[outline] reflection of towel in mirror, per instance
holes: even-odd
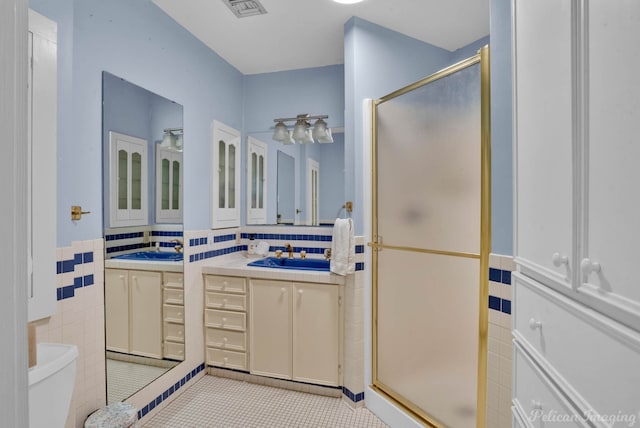
[[[335,221],[332,240],[330,268],[331,272],[338,274],[343,276],[355,272],[355,246],[353,222],[351,218],[343,219],[338,218]]]

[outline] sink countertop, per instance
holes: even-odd
[[[320,271],[289,269],[272,268],[249,266],[247,264],[265,257],[251,257],[241,254],[235,254],[227,257],[223,257],[218,260],[209,262],[201,267],[204,274],[209,274],[246,277],[258,279],[266,279],[290,281],[309,282],[341,285],[345,283],[345,277],[330,272]]]
[[[138,260],[116,259],[107,259],[103,262],[105,268],[155,271],[172,272],[183,272],[183,261],[170,261],[162,260],[158,261],[154,260]]]

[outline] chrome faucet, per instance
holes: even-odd
[[[176,238],[169,241],[169,242],[173,242],[177,244],[174,247],[175,251],[179,253],[180,253],[183,248],[183,242],[180,240]]]
[[[290,259],[295,257],[293,255],[294,250],[291,244],[287,243],[286,246],[287,252],[288,250],[289,256],[288,256]]]

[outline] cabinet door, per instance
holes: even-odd
[[[640,57],[628,53],[637,51],[637,42],[640,36],[640,2],[612,2],[604,0],[593,0],[589,2],[588,19],[588,111],[586,151],[585,186],[584,229],[587,233],[583,240],[582,267],[582,285],[579,290],[599,309],[628,324],[640,329],[640,289],[635,271],[640,233],[640,198],[637,187],[640,182],[640,147],[637,134],[637,125],[640,121],[640,86],[637,81],[640,70]]]
[[[106,346],[107,350],[128,353],[129,351],[129,296],[128,271],[124,270],[105,269],[105,307],[109,309],[105,311],[105,324]]]
[[[293,320],[293,379],[299,381],[334,386],[339,385],[339,347],[340,341],[339,320],[339,291],[337,286],[322,284],[296,284],[294,285]]]
[[[110,194],[109,211],[110,227],[145,225],[148,223],[147,152],[147,141],[139,138],[110,131],[109,135],[110,143],[110,158],[109,163],[110,175],[109,182]]]
[[[240,160],[241,156],[240,141],[240,132],[215,120],[213,124],[212,153],[212,190],[212,228],[219,228],[240,226]]]
[[[131,353],[154,358],[162,358],[162,295],[161,272],[137,271],[130,271],[130,315]]]
[[[515,250],[518,263],[531,268],[543,276],[542,280],[570,288],[573,226],[572,159],[573,134],[572,129],[572,0],[516,0],[514,4],[515,82],[516,93],[514,102],[516,147],[517,189],[515,193],[517,230]],[[544,22],[544,30],[539,26]]]
[[[175,223],[182,223],[182,191],[183,187],[182,172],[182,152],[174,149],[164,148],[157,145],[156,152],[156,218],[158,222]]]
[[[262,280],[252,280],[250,287],[250,370],[252,374],[264,375],[278,378],[291,379],[292,362],[291,327],[292,323],[291,304],[292,284],[286,282]]]

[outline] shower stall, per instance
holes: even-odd
[[[485,47],[476,55],[373,102],[373,188],[372,273],[372,387],[423,423],[433,426],[468,427],[485,427],[488,294],[488,258],[490,250],[490,149],[489,120],[489,50]]]

